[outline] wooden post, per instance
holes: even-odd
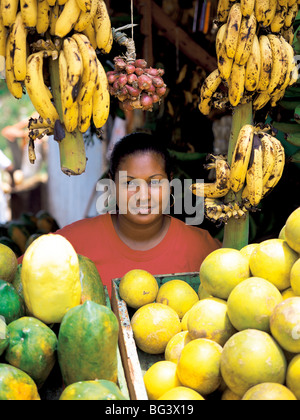
[[[142,17],[141,21],[140,30],[141,34],[145,37],[144,41],[143,50],[143,57],[147,62],[149,66],[153,66],[154,62],[153,55],[152,29],[152,0],[135,0],[135,4],[137,9],[139,13]]]

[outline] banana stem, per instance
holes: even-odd
[[[59,142],[60,162],[62,172],[69,176],[74,175],[80,175],[85,172],[87,159],[86,158],[84,139],[82,134],[77,128],[71,133],[64,129],[65,137]],[[63,110],[61,100],[59,77],[59,66],[58,59],[54,60],[50,59],[50,63],[49,67],[52,92],[57,111],[59,115],[62,126],[63,128]]]
[[[245,217],[237,219],[231,218],[225,226],[224,230],[223,247],[226,248],[231,248],[239,250],[249,244],[249,214],[247,213]],[[231,166],[233,154],[238,137],[238,135],[242,127],[247,124],[253,124],[253,111],[252,102],[240,105],[235,108],[233,114],[232,125],[228,150],[228,161]],[[231,200],[241,201],[242,190],[236,194],[229,192],[224,201],[233,201]]]

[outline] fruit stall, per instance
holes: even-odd
[[[109,116],[123,115],[132,131],[140,129],[163,133],[176,166],[175,177],[194,179],[189,189],[194,199],[203,200],[205,219],[203,224],[223,245],[206,257],[197,272],[156,274],[140,269],[133,269],[112,280],[111,298],[92,260],[78,253],[67,239],[55,233],[60,226],[46,209],[34,213],[20,212],[18,219],[1,226],[0,249],[0,400],[166,400],[300,400],[300,217],[299,184],[300,144],[300,85],[299,81],[300,27],[299,0],[245,0],[145,1],[135,0],[122,5],[112,0],[0,0],[0,71],[11,95],[16,99],[28,96],[38,116],[28,119],[28,159],[33,166],[36,160],[35,141],[51,135],[59,151],[59,170],[67,177],[82,176],[87,166],[85,133],[89,130],[101,140]],[[222,142],[216,146],[216,131],[222,118],[227,118],[227,134],[220,134]]]

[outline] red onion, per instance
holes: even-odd
[[[115,70],[124,70],[126,68],[127,64],[123,59],[119,57],[115,57],[114,60],[115,66]]]
[[[134,84],[132,83],[137,82],[138,78],[136,74],[129,74],[127,78],[127,80],[129,84]]]
[[[128,64],[125,69],[127,73],[127,74],[131,74],[135,72],[135,66],[131,64]]]
[[[159,77],[152,77],[152,80],[153,84],[156,88],[160,88],[164,86],[164,82],[162,78],[158,76]]]
[[[135,71],[136,75],[140,76],[140,75],[144,74],[144,70],[141,68],[137,67],[136,69],[135,67]]]
[[[159,95],[155,94],[152,95],[153,104],[157,103],[161,100],[160,99]]]
[[[158,69],[156,69],[151,67],[145,70],[145,72],[149,75],[154,76],[158,76],[159,74],[159,73]]]
[[[138,82],[140,89],[145,90],[149,89],[152,84],[152,81],[150,77],[145,74],[144,74],[140,76],[139,75]]]
[[[127,83],[127,75],[122,73],[123,74],[120,74],[118,81],[120,88],[124,87]]]
[[[133,107],[131,101],[127,99],[128,100],[125,100],[122,104],[122,108],[126,111],[133,111],[134,108]]]
[[[137,59],[134,64],[137,67],[144,69],[147,67],[147,62],[143,59]]]
[[[161,96],[165,95],[166,91],[166,85],[163,85],[165,86],[156,89],[156,93],[161,97]]]
[[[119,73],[115,71],[109,71],[111,72],[107,72],[107,78],[109,83],[112,84],[113,84],[115,80],[119,77]]]
[[[155,93],[156,91],[156,89],[154,85],[152,83],[151,86],[147,89],[143,89],[145,90],[149,93]]]
[[[152,109],[153,105],[153,101],[152,97],[147,94],[148,93],[143,93],[140,100],[141,102],[141,104],[144,110],[147,110]]]
[[[140,89],[136,88],[132,87],[134,86],[126,85],[126,88],[130,96],[134,97],[138,97],[140,95],[141,91]]]

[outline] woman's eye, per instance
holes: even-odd
[[[138,185],[137,184],[135,181],[128,181],[127,184],[128,188],[132,188],[130,189],[134,188],[137,188]]]
[[[160,185],[160,180],[151,180],[151,186],[156,187]]]

